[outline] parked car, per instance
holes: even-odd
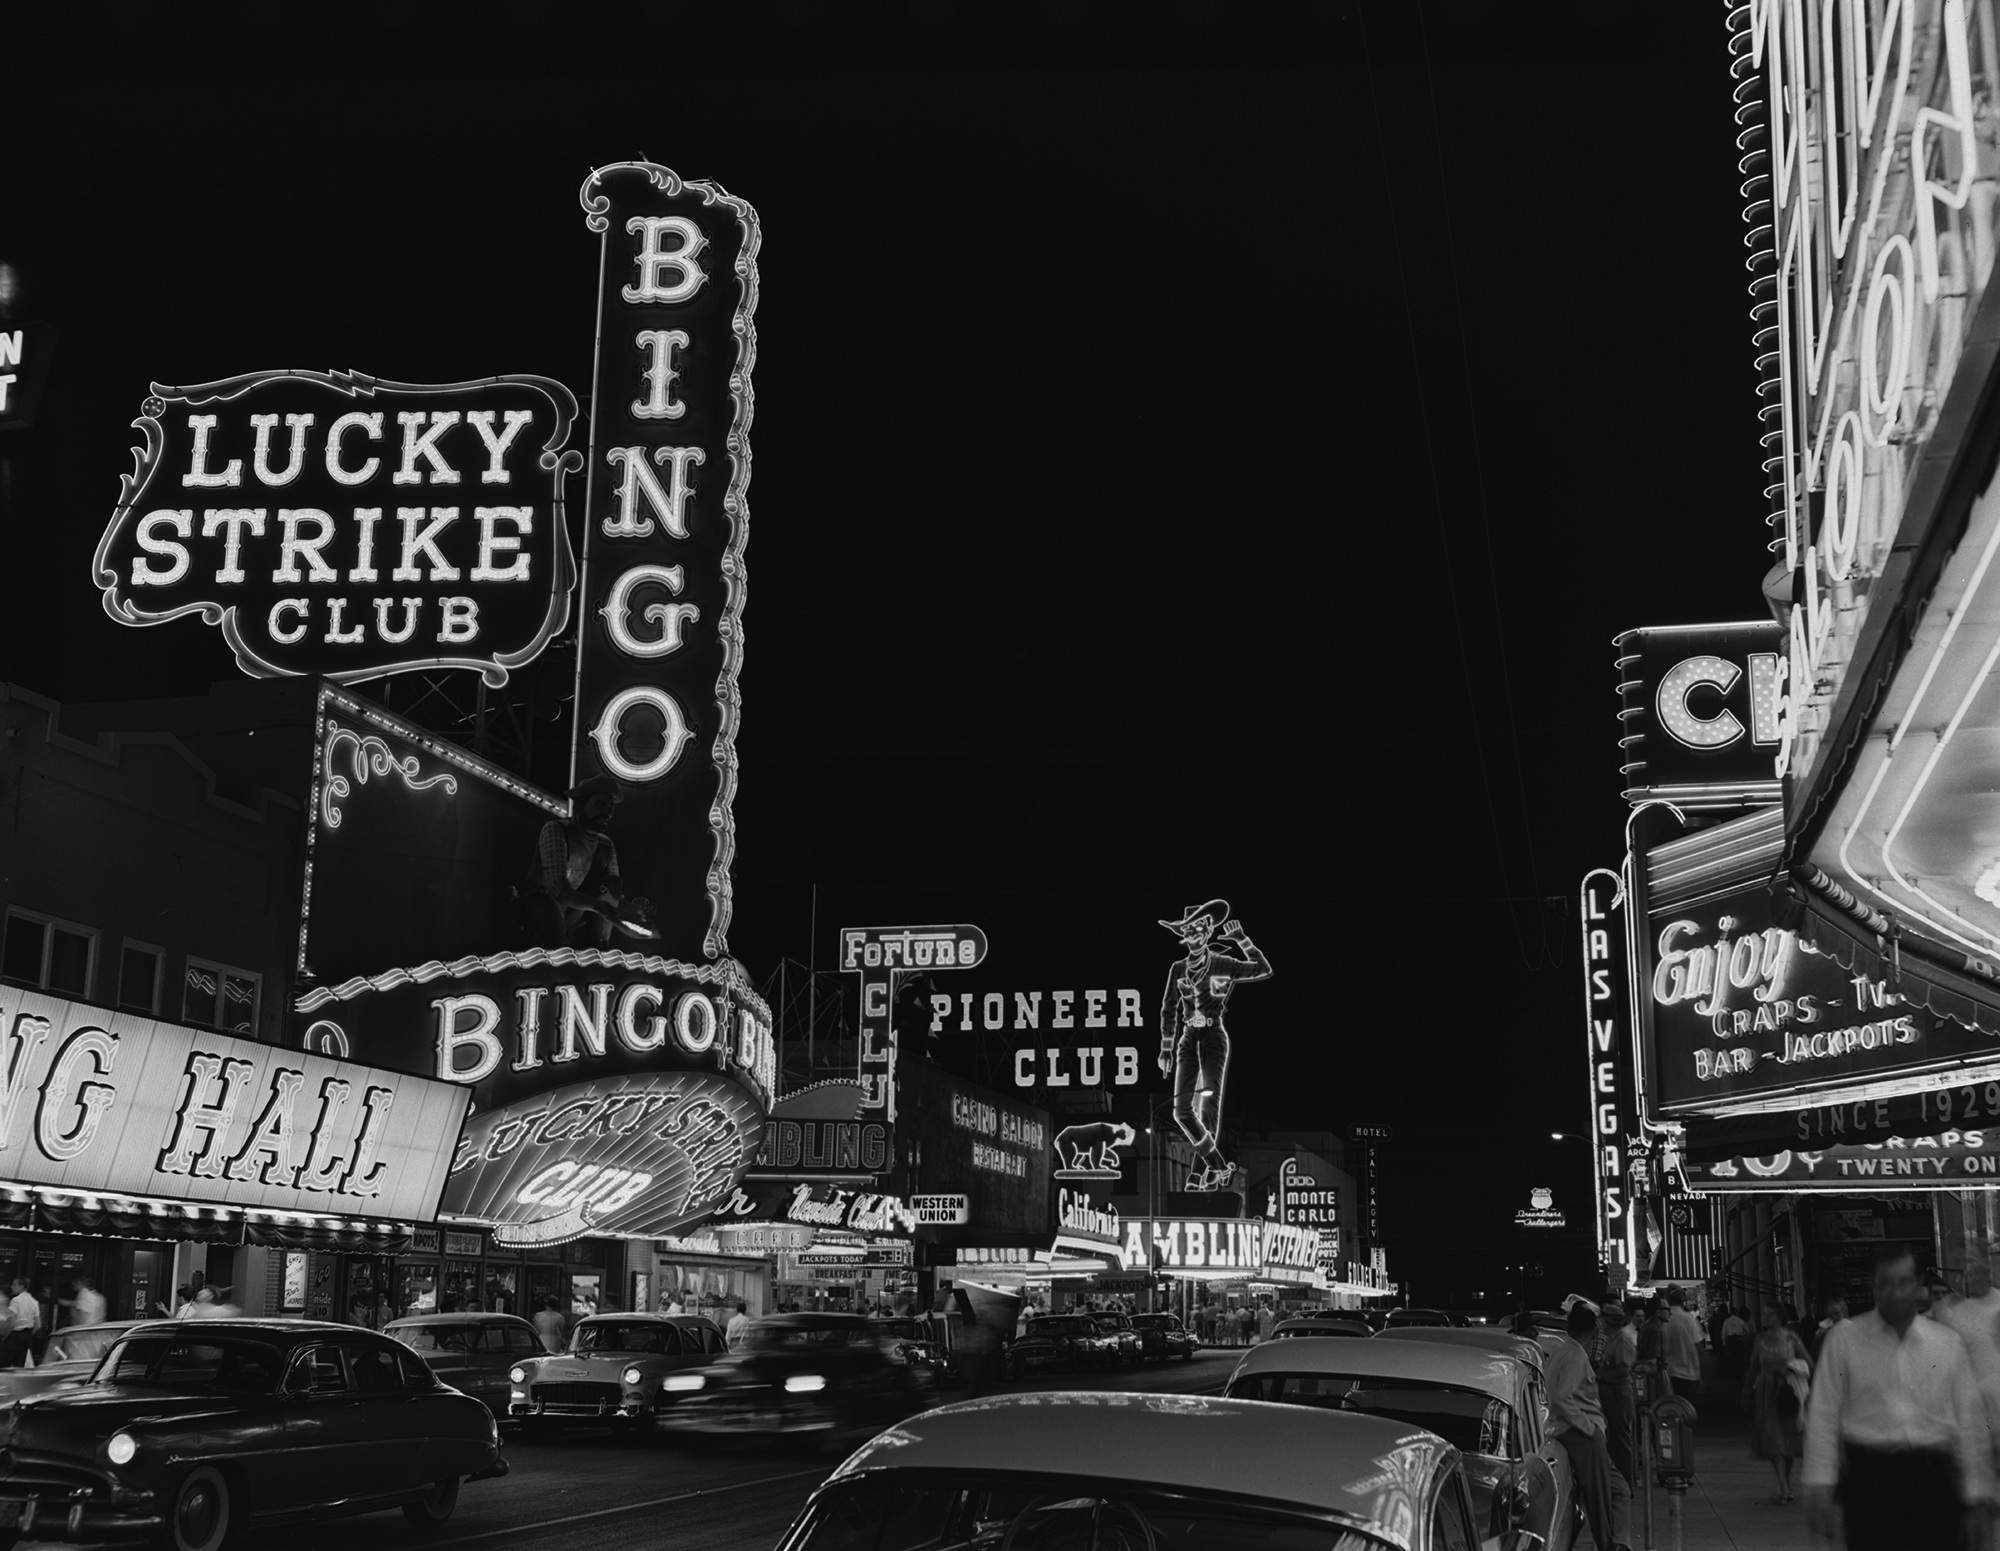
[[[1032,1372],[1060,1370],[1073,1372],[1110,1365],[1112,1347],[1086,1314],[1064,1314],[1030,1319],[1024,1332],[1009,1347],[1006,1358],[1008,1372],[1017,1379]]]
[[[663,1428],[682,1437],[748,1434],[840,1433],[861,1426],[877,1429],[927,1407],[934,1397],[934,1387],[925,1369],[893,1357],[890,1343],[874,1327],[881,1322],[855,1315],[800,1313],[758,1319],[744,1332],[738,1351],[665,1377],[665,1387],[679,1402],[659,1414]]]
[[[1384,1328],[1410,1326],[1451,1327],[1452,1322],[1442,1311],[1428,1308],[1398,1308],[1388,1311]]]
[[[1238,1365],[1224,1391],[1229,1397],[1369,1414],[1436,1433],[1462,1452],[1482,1538],[1547,1551],[1570,1551],[1582,1520],[1567,1455],[1544,1431],[1545,1403],[1540,1369],[1514,1356],[1447,1341],[1410,1340],[1386,1333],[1368,1341],[1292,1341],[1255,1347]]]
[[[703,1316],[635,1313],[589,1316],[575,1325],[564,1353],[526,1359],[510,1366],[508,1414],[530,1433],[579,1421],[602,1421],[624,1431],[650,1432],[680,1395],[667,1379],[712,1361],[727,1349],[723,1331]]]
[[[1387,1329],[1376,1333],[1375,1339],[1431,1342],[1511,1356],[1528,1363],[1540,1374],[1546,1371],[1548,1354],[1536,1338],[1519,1336],[1496,1327],[1428,1327],[1416,1326]]]
[[[382,1332],[416,1352],[445,1383],[484,1402],[497,1417],[507,1418],[511,1393],[509,1371],[513,1366],[546,1353],[539,1334],[526,1319],[508,1314],[472,1312],[447,1312],[408,1317],[388,1323]]]
[[[1165,1312],[1134,1315],[1131,1321],[1146,1348],[1147,1353],[1165,1360],[1178,1356],[1184,1360],[1192,1360],[1199,1344],[1193,1333],[1185,1329],[1177,1316]]]
[[[1369,1338],[1373,1333],[1367,1325],[1358,1321],[1321,1318],[1303,1318],[1283,1321],[1272,1330],[1272,1339],[1307,1337],[1332,1337]]]
[[[1112,1362],[1122,1365],[1136,1365],[1142,1362],[1146,1355],[1145,1345],[1130,1316],[1118,1311],[1091,1312],[1087,1317],[1093,1321],[1101,1334],[1112,1343]]]
[[[814,1494],[780,1544],[782,1551],[832,1551],[858,1546],[1174,1548],[1179,1551],[1309,1547],[1357,1551],[1438,1551],[1481,1544],[1458,1451],[1432,1434],[1391,1420],[1187,1395],[1059,1392],[1021,1394],[957,1403],[926,1412],[874,1438],[843,1463]]]
[[[136,1323],[112,1344],[87,1382],[29,1397],[0,1411],[0,1542],[154,1540],[168,1551],[215,1551],[250,1526],[319,1519],[399,1506],[414,1525],[442,1525],[455,1508],[460,1484],[506,1474],[494,1417],[482,1404],[444,1385],[410,1349],[369,1330],[295,1319]]]
[[[0,1369],[0,1406],[56,1387],[77,1384],[89,1378],[103,1354],[118,1337],[141,1321],[128,1320],[64,1328],[53,1335],[41,1361],[31,1368]]]

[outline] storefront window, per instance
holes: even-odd
[[[432,1313],[438,1310],[438,1267],[435,1262],[405,1263],[399,1265],[397,1308],[399,1318]]]
[[[489,1312],[518,1313],[517,1297],[520,1269],[517,1265],[489,1264],[486,1270],[483,1308]]]
[[[573,1273],[570,1279],[571,1314],[573,1318],[582,1318],[599,1313],[601,1306],[602,1293],[600,1273]]]
[[[440,1291],[438,1304],[439,1312],[476,1311],[481,1309],[481,1275],[478,1261],[445,1261],[443,1285]]]

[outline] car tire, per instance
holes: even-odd
[[[221,1551],[230,1539],[235,1515],[235,1494],[228,1479],[214,1466],[202,1465],[188,1472],[172,1491],[159,1541],[163,1551]]]
[[[403,1505],[402,1512],[409,1524],[420,1531],[434,1530],[443,1526],[452,1516],[459,1494],[459,1478],[454,1475],[435,1482],[423,1497]]]

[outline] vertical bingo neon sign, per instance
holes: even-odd
[[[1597,868],[1584,875],[1580,895],[1596,1227],[1600,1258],[1607,1269],[1622,1264],[1630,1274],[1640,1265],[1633,1248],[1634,1197],[1638,1192],[1628,1166],[1633,1145],[1639,1142],[1635,1098],[1628,951],[1621,915],[1628,901],[1621,877],[1609,869]]]

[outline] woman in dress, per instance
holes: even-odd
[[[1810,1363],[1805,1347],[1790,1326],[1791,1310],[1783,1305],[1766,1304],[1761,1312],[1761,1328],[1749,1351],[1743,1396],[1753,1409],[1753,1456],[1771,1461],[1777,1480],[1779,1505],[1794,1501],[1791,1476],[1793,1463],[1803,1455],[1802,1427],[1803,1407],[1794,1377],[1809,1381]]]

